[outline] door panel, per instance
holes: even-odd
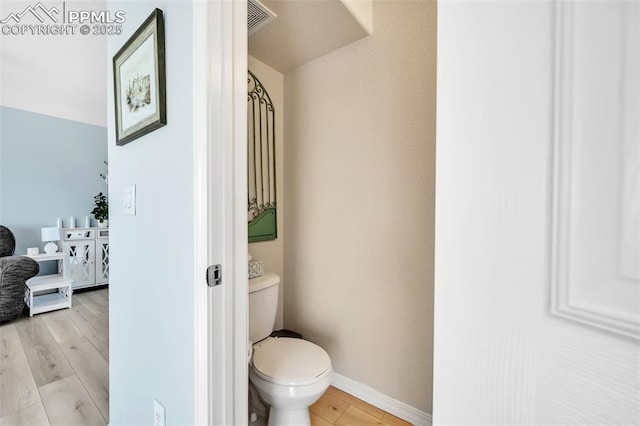
[[[627,143],[631,131],[621,121],[622,116],[635,126],[640,114],[634,101],[638,75],[630,63],[640,48],[634,28],[635,2],[573,2],[572,35],[579,38],[557,50],[556,5],[553,1],[519,2],[478,2],[442,1],[438,7],[438,80],[434,374],[434,424],[638,424],[640,413],[640,349],[636,339],[552,314],[556,294],[554,266],[566,260],[569,281],[564,280],[572,298],[606,310],[637,316],[637,284],[629,283],[624,296],[615,296],[617,283],[607,281],[605,276],[622,277],[622,264],[636,266],[631,245],[622,256],[623,234],[634,233],[633,221],[623,223],[630,210],[623,205],[637,203],[623,194],[630,181],[626,169],[637,167]],[[553,132],[561,122],[571,127],[571,161],[557,169]],[[566,59],[574,77],[561,82],[556,79],[556,65]],[[558,230],[566,229],[570,249],[552,250]],[[571,178],[568,193],[560,192],[553,182],[558,171]],[[573,90],[570,108],[559,108],[560,95],[569,88]],[[556,202],[570,207],[568,216],[557,216]],[[590,282],[603,285],[604,293],[594,298]],[[624,43],[636,43],[628,46],[635,54],[624,54]]]

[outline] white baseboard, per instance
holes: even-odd
[[[333,386],[404,420],[409,422],[416,426],[431,426],[433,417],[429,414],[404,403],[387,396],[365,385],[338,374],[334,373],[332,384]]]

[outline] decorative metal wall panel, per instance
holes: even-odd
[[[277,238],[276,182],[275,143],[275,112],[273,104],[265,88],[252,72],[248,70],[248,162],[247,166],[248,174],[248,226],[249,242],[272,240]]]

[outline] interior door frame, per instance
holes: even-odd
[[[246,212],[247,186],[246,153],[247,39],[247,0],[206,2],[194,1],[194,63],[195,67],[194,88],[195,103],[194,108],[194,179],[196,254],[194,265],[197,279],[194,306],[194,424],[213,425],[248,424],[248,378],[247,355],[248,329],[247,256],[248,250]],[[207,287],[205,270],[211,264],[220,264],[222,268],[222,284],[215,287]]]

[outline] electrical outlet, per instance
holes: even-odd
[[[156,426],[166,426],[166,414],[165,407],[156,399],[154,399],[154,421],[153,425]]]

